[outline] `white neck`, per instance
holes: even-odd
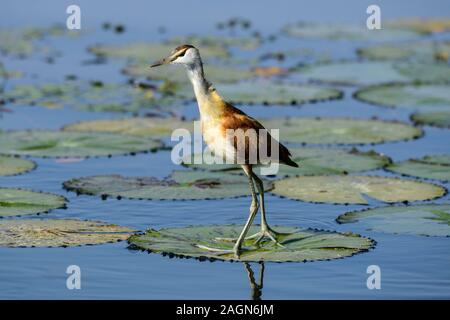
[[[209,82],[205,79],[202,64],[200,60],[199,62],[186,66],[188,76],[192,84],[195,95],[200,108],[200,110],[202,105],[208,97],[209,87]]]

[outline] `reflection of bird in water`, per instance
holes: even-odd
[[[290,153],[288,149],[271,136],[265,128],[256,120],[225,101],[205,78],[203,70],[203,64],[198,49],[190,45],[183,45],[178,47],[167,57],[151,66],[155,67],[165,64],[176,64],[185,66],[190,80],[192,84],[199,108],[202,127],[202,135],[209,148],[217,155],[224,155],[226,159],[233,159],[237,164],[241,164],[244,172],[248,176],[252,199],[248,220],[237,239],[219,239],[226,241],[236,241],[233,250],[226,250],[207,247],[201,247],[209,250],[227,253],[232,251],[238,258],[241,252],[243,242],[248,239],[254,239],[254,245],[266,238],[281,246],[278,240],[280,234],[270,228],[267,222],[264,204],[264,189],[262,180],[253,172],[252,165],[264,163],[263,159],[258,156],[262,154],[271,155],[273,150],[278,153],[278,157],[269,157],[270,161],[297,167],[299,166],[290,159]],[[258,211],[261,206],[261,230],[257,233],[246,238],[249,229]],[[235,137],[229,139],[228,130],[240,131],[244,136],[245,151],[242,153]],[[256,150],[257,159],[252,158],[251,150]],[[259,203],[255,190],[255,184],[259,194]],[[248,134],[256,131],[256,135]]]
[[[255,300],[261,300],[263,286],[264,270],[264,264],[263,262],[259,263],[260,267],[259,278],[259,283],[256,282],[254,275],[254,273],[250,265],[250,264],[245,262],[244,265],[246,269],[250,283],[250,284],[252,291],[252,299]]]

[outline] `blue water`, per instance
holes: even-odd
[[[90,299],[94,298],[119,299],[251,299],[251,290],[245,267],[242,263],[208,262],[171,258],[129,250],[125,242],[111,244],[70,248],[0,248],[0,299]],[[378,243],[374,250],[345,259],[308,263],[265,263],[263,299],[349,299],[450,298],[450,238],[391,235],[366,231],[357,225],[338,225],[334,219],[340,214],[365,207],[304,203],[268,195],[266,199],[270,223],[355,232],[375,239]],[[197,32],[207,34],[215,32],[215,22],[234,16],[242,16],[251,19],[254,26],[265,34],[277,33],[284,24],[301,20],[365,23],[365,7],[373,2],[356,0],[343,2],[325,1],[244,1],[209,2],[180,0],[167,2],[139,1],[114,3],[103,1],[76,1],[82,9],[82,28],[96,30],[105,21],[124,23],[127,29],[124,34],[118,35],[97,30],[75,39],[59,38],[47,40],[64,53],[54,64],[46,64],[40,55],[24,60],[0,58],[8,69],[25,71],[25,78],[12,80],[7,87],[23,82],[61,81],[66,74],[73,73],[84,79],[124,82],[126,78],[119,74],[121,62],[113,62],[103,65],[82,65],[81,61],[91,58],[85,47],[99,42],[106,43],[161,39],[156,30],[158,26],[166,26],[169,35]],[[154,154],[141,154],[134,156],[91,159],[74,163],[59,163],[51,159],[34,159],[39,166],[36,170],[20,176],[0,178],[0,186],[23,187],[52,192],[66,196],[70,201],[67,209],[55,210],[44,216],[50,218],[74,218],[100,220],[131,227],[140,230],[196,224],[242,223],[246,218],[250,198],[207,201],[139,201],[110,199],[103,201],[97,197],[77,196],[62,189],[62,182],[73,177],[110,173],[164,177],[177,167],[170,160],[170,151],[162,151]],[[351,96],[355,88],[342,88],[345,92],[344,100],[303,105],[299,107],[263,106],[241,107],[255,117],[288,116],[341,116],[361,118],[377,117],[408,121],[408,110],[383,108],[354,101]],[[4,113],[0,119],[1,129],[46,128],[57,129],[66,124],[87,119],[120,117],[124,115],[82,112],[67,108],[54,110],[28,106],[14,106],[11,113]],[[33,1],[1,1],[0,27],[47,26],[55,22],[65,22],[65,8],[73,1]],[[425,127],[425,137],[414,141],[389,143],[369,147],[399,160],[430,154],[449,153],[450,131]],[[448,1],[378,1],[384,18],[408,16],[440,16],[449,12]],[[332,52],[333,58],[354,57],[354,49],[358,44],[347,42],[303,41],[281,37],[274,43],[263,47],[260,51],[308,46],[320,51]],[[66,290],[66,267],[73,264],[79,265],[82,273],[82,290]],[[382,290],[368,290],[366,286],[366,267],[376,264],[380,266],[382,274]],[[183,114],[190,118],[199,116],[194,103],[184,107]],[[394,175],[378,169],[367,174]],[[449,202],[449,195],[434,202]],[[260,265],[250,264],[257,275]]]

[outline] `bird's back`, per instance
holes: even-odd
[[[299,165],[290,159],[291,154],[285,146],[271,136],[268,130],[258,121],[222,99],[213,88],[210,93],[210,98],[206,103],[211,105],[204,107],[201,114],[202,126],[202,130],[205,141],[212,150],[218,155],[224,155],[235,158],[238,164],[260,164],[262,162],[267,163],[268,160],[296,167]],[[256,159],[251,155],[252,150],[256,150]],[[243,147],[245,143],[245,148],[243,153],[238,154]],[[273,155],[272,148],[279,154]],[[232,137],[229,130],[235,134]],[[252,162],[256,160],[256,163]]]

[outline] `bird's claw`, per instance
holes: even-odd
[[[201,245],[196,245],[198,248],[213,252],[219,254],[234,254],[235,258],[239,259],[240,255],[242,251],[242,248],[238,248],[236,245],[233,249],[227,249],[215,248],[207,246]]]
[[[244,240],[246,241],[254,239],[256,239],[253,244],[259,244],[264,238],[268,238],[278,246],[284,248],[286,247],[280,243],[277,239],[280,235],[284,235],[273,230],[269,227],[264,227],[266,228],[263,228],[258,232],[245,238]],[[216,237],[215,240],[218,241],[229,242],[233,242],[237,241],[237,238],[224,238]]]

